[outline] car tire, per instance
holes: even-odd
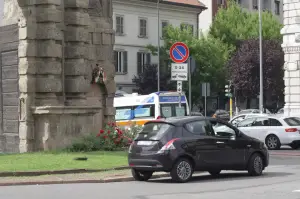
[[[170,173],[172,180],[176,182],[183,183],[187,182],[191,179],[193,172],[193,166],[190,160],[189,160],[185,158],[180,158],[173,166],[173,167]]]
[[[208,171],[210,173],[210,175],[215,176],[219,176],[221,172],[221,170],[212,170]]]
[[[276,135],[270,135],[266,137],[265,142],[266,145],[269,150],[276,150],[280,149],[281,145],[281,143],[279,139]]]
[[[295,150],[299,149],[300,148],[300,144],[291,144],[290,147]]]
[[[153,173],[154,172],[148,171],[139,171],[135,169],[131,169],[132,174],[133,178],[137,181],[147,181],[152,177]]]
[[[250,158],[248,164],[248,172],[250,176],[258,176],[262,175],[262,173],[264,169],[264,165],[263,158],[260,154],[256,153],[254,153]]]

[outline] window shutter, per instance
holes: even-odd
[[[143,73],[142,72],[142,62],[141,55],[143,55],[139,52],[137,52],[137,74]]]
[[[148,65],[152,64],[151,63],[151,54],[149,53],[147,53],[147,57],[146,60],[147,58],[146,63]]]
[[[118,51],[114,51],[114,59],[115,71],[118,72],[119,72],[118,69]]]
[[[127,68],[128,64],[128,60],[127,62],[128,58],[127,55],[128,55],[127,51],[124,51],[123,54],[123,73],[127,73],[128,71],[127,72],[128,68],[127,70],[128,66]]]

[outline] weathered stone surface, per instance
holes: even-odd
[[[34,77],[26,76],[20,76],[19,81],[19,92],[29,93],[30,92],[35,92],[36,88],[35,90],[36,81]],[[18,92],[17,90],[16,92]]]
[[[41,41],[35,40],[21,40],[19,44],[19,53],[18,51],[19,57],[43,57],[47,58],[48,57],[52,57],[61,58],[62,54],[62,48],[60,44],[55,43],[55,41],[48,40],[44,41],[40,40]]]
[[[88,53],[88,49],[86,45],[83,43],[77,44],[79,43],[67,43],[65,47],[65,58],[73,58],[71,59],[76,58],[80,59],[82,58],[86,58]]]
[[[49,23],[43,23],[38,26],[36,26],[19,28],[19,38],[20,40],[31,39],[43,39],[43,40],[47,39],[62,40],[63,35],[62,31],[58,28],[57,24],[53,23],[47,24]]]
[[[73,27],[72,26],[67,28],[66,27],[65,40],[66,41],[72,41],[70,42],[74,41],[83,42],[88,42],[89,38],[88,32],[86,31],[86,27],[75,27],[77,26]]]
[[[62,72],[62,65],[61,60],[53,59],[52,58],[46,59],[26,58],[28,57],[24,58],[20,58],[19,61],[19,74],[23,75],[28,74],[54,75],[60,75]]]
[[[77,25],[88,26],[89,24],[89,17],[88,13],[74,11],[72,10],[67,10],[65,13],[65,24],[68,25]]]
[[[70,8],[87,8],[85,9],[89,8],[89,0],[64,0],[65,7]]]
[[[72,75],[76,76],[83,75],[87,75],[87,67],[89,67],[86,62],[85,59],[67,59],[65,63],[65,75],[69,76]]]
[[[61,79],[58,78],[54,76],[49,76],[47,77],[37,77],[36,80],[36,92],[40,92],[53,93],[53,92],[55,93],[62,92],[62,84]]]
[[[45,5],[49,4],[56,5],[60,5],[62,1],[63,0],[16,0],[18,1],[18,5],[21,7],[29,6],[38,5]]]
[[[70,77],[68,76],[65,81],[66,89],[68,92],[73,93],[82,93],[80,92],[86,93],[88,90],[89,84],[90,82],[82,76],[73,76],[75,77],[70,76]]]

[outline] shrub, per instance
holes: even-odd
[[[102,129],[96,134],[92,134],[82,137],[78,140],[76,141],[69,147],[65,150],[72,152],[80,152],[97,151],[101,150],[106,151],[110,151],[123,150],[129,146],[134,138],[140,131],[143,127],[138,125],[133,124],[128,128],[120,128],[115,125],[115,123],[111,122],[110,122]]]

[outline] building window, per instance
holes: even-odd
[[[217,5],[219,6],[223,6],[224,4],[224,0],[217,0]]]
[[[169,24],[169,22],[167,21],[162,21],[161,25],[162,29],[162,38],[164,38],[165,37],[167,32],[166,33],[167,30],[166,29]]]
[[[258,0],[252,0],[253,9],[257,10],[258,8]]]
[[[114,51],[114,55],[115,71],[118,73],[127,73],[127,51]]]
[[[124,17],[122,16],[116,16],[116,34],[121,35],[125,34],[124,33]]]
[[[193,25],[188,24],[184,23],[183,22],[180,26],[181,30],[189,30],[193,35],[194,33],[194,29]]]
[[[276,15],[280,15],[280,1],[279,0],[275,0],[274,4],[275,2],[275,13]]]
[[[142,37],[147,37],[147,19],[139,19],[139,36]]]
[[[151,62],[151,55],[150,53],[142,52],[137,52],[137,73],[139,74],[143,72],[144,71],[144,67],[145,65],[149,65]]]

